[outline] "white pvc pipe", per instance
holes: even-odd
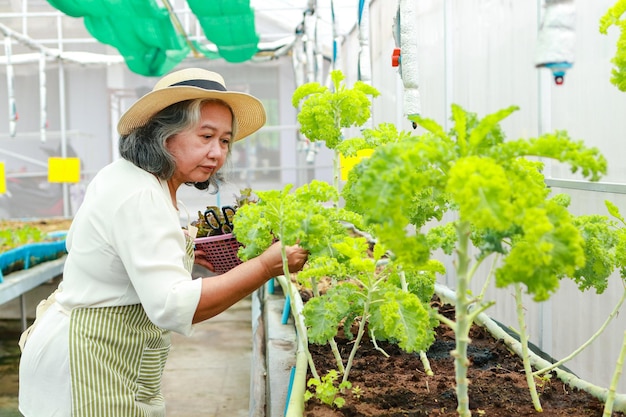
[[[369,5],[369,1],[366,0],[363,8],[359,16],[358,35],[360,50],[359,48],[358,61],[358,65],[360,80],[367,84],[371,84],[372,80],[371,58],[370,49],[369,31],[370,31]]]
[[[371,85],[372,81],[372,76],[371,59],[369,33],[370,31],[369,4],[369,0],[365,0],[364,4],[359,16],[358,35],[360,49],[359,50],[358,60],[359,80],[365,83]],[[372,127],[372,119],[371,116],[363,125],[364,130]]]
[[[341,69],[341,54],[339,53],[342,41],[342,37],[337,34],[339,33],[338,26],[338,22],[335,15],[334,6],[334,2],[335,1],[331,0],[332,20],[333,53],[331,65],[331,70]]]
[[[61,145],[61,155],[63,158],[67,157],[67,138],[66,115],[65,77],[63,60],[59,60],[58,65],[59,91],[59,103],[60,123]],[[63,213],[65,217],[70,217],[70,207],[69,188],[68,183],[63,183]],[[62,29],[61,18],[60,15],[57,19],[57,23],[58,39],[62,39]],[[59,50],[62,52],[63,45],[59,42]]]
[[[316,0],[309,0],[308,5],[309,9],[306,13],[303,20],[304,22],[304,42],[306,57],[306,63],[307,71],[306,82],[313,82],[317,80],[315,55],[315,34],[316,18],[315,14]]]
[[[444,123],[445,131],[449,131],[451,127],[452,111],[451,107],[454,99],[453,69],[454,71],[453,48],[453,13],[452,0],[444,0],[444,76],[445,80],[444,85],[444,109],[445,119]]]
[[[552,78],[549,74],[544,71],[539,71],[537,75],[537,83],[538,93],[537,97],[538,119],[538,136],[545,134],[552,130],[552,116],[551,112],[552,102],[551,88]],[[538,345],[545,353],[552,354],[553,337],[552,314],[553,301],[549,299],[539,305],[538,318],[538,330],[539,336],[538,341]],[[552,178],[552,160],[548,159],[544,161],[544,175],[548,178]],[[537,27],[539,28],[543,19],[542,12],[542,0],[537,0]]]
[[[521,358],[522,352],[522,348],[520,342],[503,330],[504,329],[484,313],[479,313],[476,318],[477,323],[487,329],[492,336],[499,340],[501,340],[514,352]],[[572,374],[559,368],[555,368],[554,371],[559,379],[571,387],[582,390],[597,398],[602,402],[606,401],[608,393],[608,389],[599,387],[579,378]],[[446,303],[454,305],[456,298],[455,292],[446,286],[439,284],[435,284],[435,293]],[[532,366],[537,369],[543,369],[553,364],[542,358],[531,351],[529,357]],[[626,412],[626,394],[616,394],[615,401],[613,407],[614,411]]]
[[[39,63],[39,75],[40,97],[40,136],[41,142],[46,142],[47,116],[47,107],[46,103],[47,95],[46,72],[45,74],[46,64],[46,57],[44,53],[41,53]]]
[[[15,99],[14,80],[13,66],[11,62],[12,50],[12,39],[7,35],[5,35],[5,52],[7,60],[6,68],[7,72],[8,103],[9,119],[9,133],[11,137],[15,137],[17,125],[17,115]]]

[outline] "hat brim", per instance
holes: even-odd
[[[127,135],[136,128],[143,126],[156,114],[163,109],[173,104],[187,100],[216,98],[224,101],[230,106],[237,120],[237,134],[232,141],[238,141],[250,135],[260,129],[266,123],[266,115],[265,110],[260,100],[251,95],[242,92],[209,90],[191,86],[175,86],[149,92],[134,103],[121,117],[117,126],[118,133],[123,136]]]

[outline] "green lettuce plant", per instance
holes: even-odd
[[[429,304],[434,292],[434,270],[442,267],[436,262],[429,263],[418,270],[407,268],[400,269],[392,263],[381,262],[387,252],[383,245],[374,245],[373,256],[370,256],[370,244],[364,237],[352,236],[346,222],[356,226],[361,226],[360,215],[337,207],[332,203],[338,196],[336,189],[325,182],[313,181],[291,192],[290,185],[279,191],[257,191],[258,202],[239,208],[234,219],[237,239],[245,246],[238,253],[243,260],[256,256],[278,238],[284,248],[297,243],[309,251],[309,260],[305,269],[296,276],[300,284],[311,288],[314,296],[307,302],[302,311],[305,320],[295,322],[312,374],[318,390],[329,385],[334,379],[320,379],[307,347],[308,343],[329,344],[335,356],[338,370],[342,375],[342,387],[348,382],[349,372],[367,326],[372,341],[385,340],[395,343],[408,352],[425,351],[434,340],[434,328],[436,324]],[[355,339],[345,365],[335,341],[339,329]],[[322,295],[318,288],[318,281],[323,278],[332,279],[333,285]],[[286,280],[290,301],[295,300],[298,289],[291,280]],[[356,337],[350,331],[353,324],[357,325]],[[285,260],[284,275],[290,277]],[[294,304],[292,311],[298,311]]]
[[[378,90],[364,82],[358,81],[349,89],[343,82],[345,77],[341,71],[335,70],[330,73],[332,84],[331,88],[322,85],[317,82],[312,82],[301,85],[294,92],[292,96],[292,105],[299,109],[297,119],[300,125],[300,130],[303,135],[312,142],[324,142],[329,149],[336,149],[343,139],[343,128],[360,127],[371,117],[371,102],[370,97],[376,97],[380,94]],[[334,177],[333,184],[339,190],[339,164],[338,155],[335,153],[333,160]]]
[[[571,277],[585,265],[584,240],[571,215],[558,197],[551,197],[541,172],[543,163],[533,158],[550,158],[570,165],[572,171],[594,181],[606,172],[606,161],[596,148],[586,148],[581,141],[572,141],[563,130],[534,138],[505,141],[499,123],[518,109],[514,105],[480,119],[455,104],[452,109],[453,127],[448,133],[434,121],[416,116],[411,118],[427,132],[421,135],[405,137],[376,149],[371,157],[353,169],[342,194],[346,200],[346,208],[362,214],[366,224],[379,241],[391,250],[402,265],[419,265],[425,262],[433,249],[440,248],[449,253],[456,252],[456,295],[454,321],[438,317],[455,331],[456,347],[454,352],[459,416],[470,416],[467,386],[467,350],[470,327],[476,316],[492,304],[472,293],[469,286],[479,266],[492,254],[500,259],[493,265],[493,274],[497,286],[523,285],[535,301],[543,301],[556,291],[562,277]],[[472,256],[471,247],[477,248],[477,256]],[[440,224],[425,231],[433,223]]]
[[[297,244],[309,251],[308,268],[324,273],[336,267],[336,260],[338,255],[334,245],[348,237],[348,232],[343,223],[361,224],[359,215],[336,207],[335,203],[338,197],[338,192],[334,187],[324,182],[315,180],[291,192],[292,185],[288,185],[282,190],[257,191],[258,201],[254,204],[248,204],[239,208],[234,218],[235,230],[237,240],[244,245],[239,251],[239,257],[244,260],[257,256],[276,240],[280,240],[282,248],[284,277],[290,277],[287,263],[285,247]],[[296,316],[295,324],[312,373],[315,378],[319,379],[307,345],[308,341],[306,329],[302,321]],[[288,278],[286,285],[293,312],[298,312],[295,304],[297,289]],[[336,345],[332,343],[333,352],[338,361],[338,367],[343,371],[342,364]],[[319,294],[315,279],[311,281],[314,293]]]
[[[0,228],[0,253],[4,252],[29,243],[40,242],[46,239],[46,235],[39,228],[26,224],[16,227]]]
[[[626,91],[626,20],[624,16],[626,13],[626,0],[617,0],[615,4],[604,14],[600,20],[599,32],[603,34],[608,34],[608,29],[612,26],[619,27],[620,33],[617,43],[617,47],[615,55],[611,61],[614,65],[612,71],[611,82],[621,91]]]
[[[604,217],[577,217],[568,212],[569,196],[552,194],[544,182],[542,158],[549,158],[570,166],[571,171],[595,182],[606,172],[606,161],[596,148],[587,148],[582,141],[573,141],[564,130],[533,138],[506,141],[499,123],[518,109],[512,106],[480,118],[457,105],[452,106],[453,127],[447,132],[435,121],[417,116],[410,118],[426,131],[417,137],[387,124],[361,131],[363,137],[344,139],[340,129],[365,123],[370,112],[357,107],[370,105],[368,95],[375,96],[372,90],[356,88],[350,90],[341,85],[342,74],[333,72],[334,92],[314,83],[300,87],[294,95],[293,103],[302,107],[298,118],[303,133],[312,140],[323,140],[328,147],[349,157],[364,149],[374,149],[373,155],[353,168],[341,193],[346,205],[339,210],[336,197],[317,198],[317,203],[332,201],[330,212],[343,213],[338,217],[329,217],[338,222],[353,217],[357,228],[368,232],[376,243],[372,254],[363,239],[343,236],[336,240],[325,240],[319,257],[312,254],[307,268],[297,275],[301,283],[308,281],[315,296],[307,303],[304,323],[298,331],[307,331],[309,342],[329,343],[335,351],[334,337],[342,325],[345,334],[351,336],[351,324],[358,323],[354,346],[345,368],[341,356],[335,352],[338,368],[347,380],[353,355],[363,336],[366,322],[373,342],[384,339],[404,344],[403,348],[423,354],[428,345],[428,338],[416,337],[418,333],[428,334],[428,326],[440,319],[454,330],[456,339],[455,360],[458,412],[461,417],[470,416],[467,383],[469,331],[475,318],[494,303],[484,299],[485,289],[492,278],[498,287],[513,286],[516,292],[518,315],[523,345],[527,343],[521,298],[524,289],[537,302],[546,300],[558,289],[560,280],[567,277],[575,280],[581,290],[592,288],[602,291],[610,274],[621,261],[616,254],[623,245],[616,228]],[[442,270],[429,258],[436,248],[448,254],[455,253],[456,296],[454,321],[440,315],[418,313],[429,298],[423,293],[422,298],[410,287],[434,282],[434,274]],[[281,233],[286,245],[297,241],[306,246],[307,233],[320,233],[324,228],[311,228],[306,204],[297,208],[277,211],[298,220],[289,223],[293,236],[281,232],[284,226],[274,222],[262,246]],[[474,294],[469,287],[479,268],[488,259],[494,260],[479,294]],[[272,213],[291,197],[286,189],[264,197]],[[534,383],[535,378],[523,353],[529,387],[535,408],[541,410]],[[404,323],[418,323],[422,326],[405,326],[404,333],[384,322],[387,317],[402,317]],[[265,230],[259,219],[268,209],[260,209],[248,218],[250,230]],[[333,283],[324,295],[315,288],[319,277],[330,277]],[[247,249],[261,235],[254,231],[244,243]],[[400,300],[416,298],[421,301],[411,305]],[[322,382],[311,364],[315,381]],[[297,227],[303,227],[309,232],[297,234]]]
[[[375,244],[371,255],[368,241],[364,237],[348,238],[335,245],[341,260],[334,271],[327,271],[327,275],[336,280],[326,293],[312,298],[304,305],[303,311],[311,343],[326,344],[335,337],[340,329],[350,338],[354,339],[344,372],[342,382],[347,382],[353,361],[365,333],[366,327],[375,346],[378,339],[394,343],[407,352],[420,352],[428,349],[434,341],[434,328],[438,323],[432,319],[432,312],[429,303],[434,293],[434,274],[424,270],[416,271],[408,271],[399,268],[391,262],[380,262],[386,254],[385,248],[379,244]],[[305,270],[299,274],[299,279],[313,274],[319,278],[315,271]],[[352,325],[357,325],[356,336],[352,335]]]

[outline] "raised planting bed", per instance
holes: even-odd
[[[55,260],[66,254],[65,237],[71,220],[65,219],[58,220],[4,221],[0,224],[0,284],[4,277],[10,273],[26,269],[44,262]]]
[[[355,359],[351,372],[351,387],[337,392],[335,398],[341,398],[346,402],[340,407],[323,403],[318,397],[304,401],[304,391],[314,392],[315,387],[306,385],[311,376],[305,360],[298,360],[297,343],[293,315],[286,324],[284,313],[278,315],[276,309],[284,304],[275,296],[267,300],[272,308],[264,307],[265,335],[289,335],[285,337],[266,336],[264,346],[265,350],[259,357],[265,357],[264,364],[268,367],[267,382],[260,378],[252,383],[253,391],[261,383],[266,390],[267,417],[279,416],[294,417],[443,416],[457,416],[457,400],[455,392],[455,372],[452,352],[455,346],[453,333],[444,323],[436,329],[436,340],[426,353],[431,368],[428,373],[419,354],[403,352],[396,344],[384,342],[373,345],[369,339],[364,339]],[[558,368],[540,380],[538,389],[544,412],[537,412],[533,407],[520,355],[521,347],[518,339],[482,312],[470,330],[471,342],[468,352],[470,363],[468,371],[471,413],[477,416],[528,416],[557,417],[569,416],[586,417],[601,417],[607,392],[579,378],[565,367]],[[336,367],[335,359],[328,346],[308,345],[320,375]],[[443,286],[437,286],[436,297],[432,300],[442,314],[454,317],[454,292]],[[535,368],[543,368],[554,360],[532,345],[531,359]],[[626,409],[626,395],[617,393],[615,398],[611,417],[623,417]],[[267,358],[277,355],[277,346],[288,347],[292,354],[291,361],[282,357],[280,367]],[[355,340],[340,335],[336,340],[341,353],[347,354]],[[257,410],[256,416],[266,415]]]

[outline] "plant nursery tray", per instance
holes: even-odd
[[[57,240],[42,242],[30,243],[7,251],[0,254],[0,282],[3,282],[3,276],[16,271],[29,268],[41,263],[57,259],[67,253],[65,245],[65,234],[59,233],[51,234],[51,237]]]

